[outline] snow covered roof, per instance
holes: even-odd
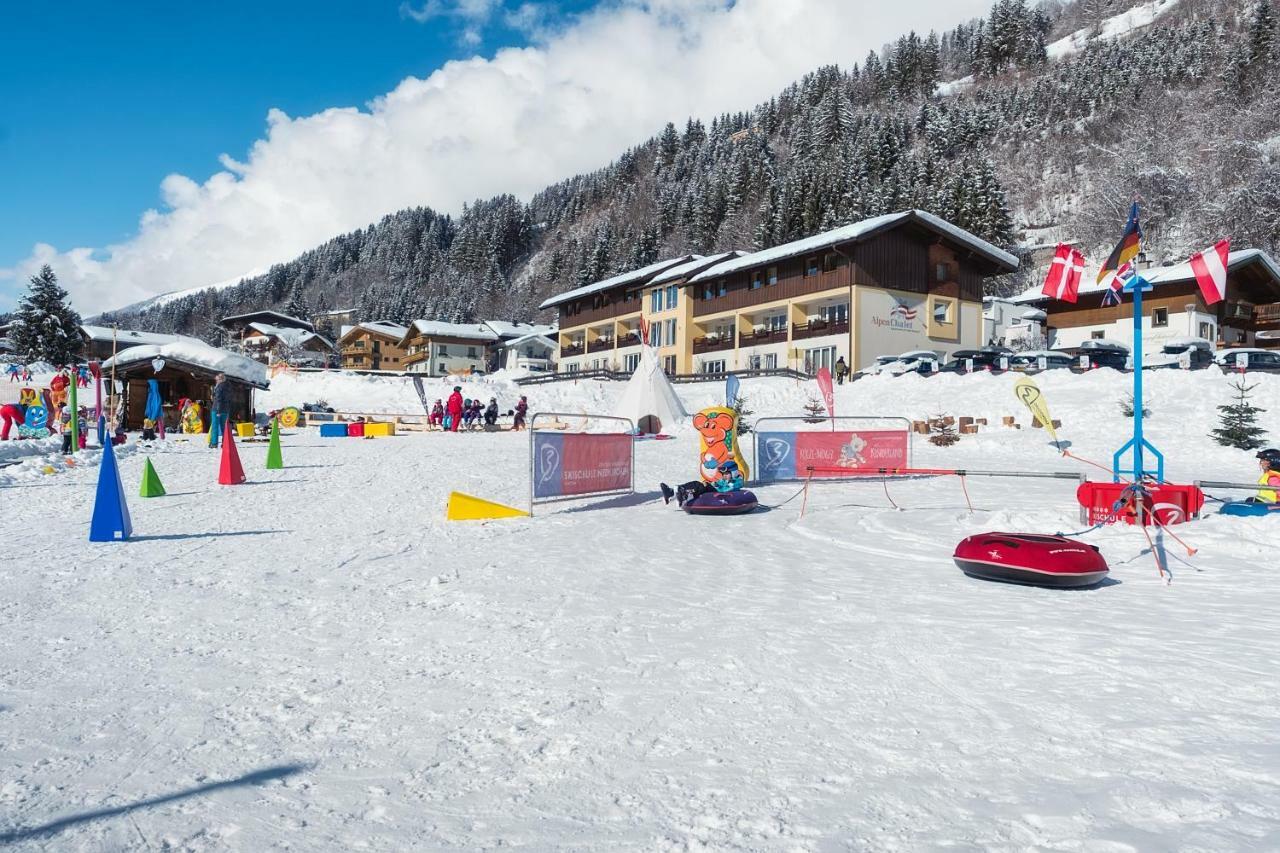
[[[1261,263],[1276,282],[1280,285],[1280,266],[1264,251],[1256,248],[1229,252],[1228,271],[1253,262]],[[1169,266],[1155,267],[1140,270],[1143,277],[1155,286],[1164,283],[1194,280],[1194,274],[1189,261]],[[1096,282],[1099,265],[1087,265],[1078,292],[1082,295],[1101,292],[1106,289],[1106,285]],[[1036,285],[1011,300],[1020,303],[1031,303],[1045,301],[1051,299],[1041,293],[1041,285]]]
[[[502,348],[514,348],[532,342],[537,342],[542,344],[549,348],[554,349],[557,345],[555,341],[545,335],[533,333],[502,342],[499,346]]]
[[[621,273],[609,278],[559,294],[544,301],[538,308],[544,309],[556,306],[576,298],[620,286],[629,284],[646,282],[655,275],[669,268],[692,260],[696,256],[687,254],[679,257],[663,260],[639,269]]]
[[[216,348],[197,340],[189,339],[159,345],[142,345],[129,348],[103,363],[102,368],[105,373],[112,367],[122,369],[141,362],[148,363],[159,356],[167,362],[194,367],[210,373],[225,373],[228,377],[264,390],[270,386],[266,366],[260,362],[223,349]]]
[[[203,343],[195,338],[181,335],[146,332],[93,325],[81,325],[82,333],[91,341],[111,344],[113,337],[113,332],[118,346],[131,347],[139,345],[158,345],[181,341],[193,341],[199,343]]]
[[[489,341],[495,341],[499,339],[499,335],[486,323],[473,324],[459,324],[440,321],[414,320],[402,337],[406,337],[410,334],[418,334],[430,337],[449,337]]]
[[[533,334],[549,334],[555,332],[555,326],[521,323],[497,320],[487,320],[482,323],[487,326],[501,339],[507,339],[521,337]]]
[[[362,330],[368,332],[390,338],[394,338],[397,342],[403,338],[408,330],[406,326],[386,321],[370,321],[351,326],[344,326],[340,337],[340,341],[350,335]]]
[[[308,321],[279,312],[270,310],[263,310],[221,318],[219,324],[225,327],[236,325],[239,321],[267,320],[273,325],[304,329],[310,331],[314,331],[314,325]]]
[[[701,281],[808,253],[837,244],[866,238],[885,229],[910,221],[914,221],[948,237],[1010,270],[1016,269],[1020,263],[1017,258],[967,231],[928,212],[915,209],[870,218],[810,237],[777,246],[724,262],[693,277],[691,282]]]
[[[260,322],[251,322],[246,327],[265,335],[277,338],[287,345],[296,347],[300,347],[313,340],[317,339],[325,344],[328,348],[332,349],[334,344],[322,335],[305,329],[276,326],[272,324]]]
[[[651,283],[658,284],[689,277],[732,259],[743,256],[748,253],[738,250],[732,250],[720,254],[709,256],[694,256],[694,259],[666,270],[654,277]]]

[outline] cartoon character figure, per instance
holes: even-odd
[[[38,401],[38,397],[35,390],[30,387],[24,387],[19,389],[19,396],[18,405],[25,407],[36,405]]]
[[[730,491],[741,486],[749,476],[749,469],[736,444],[737,416],[732,409],[725,407],[712,407],[695,414],[692,423],[701,436],[701,462],[700,475],[704,482],[716,488],[718,483],[737,484],[721,490]],[[726,463],[733,463],[732,468],[726,468]]]
[[[179,403],[181,427],[184,434],[201,434],[204,430],[200,407],[198,402],[183,398]]]
[[[867,442],[855,433],[850,439],[849,443],[844,445],[840,449],[840,454],[836,463],[837,467],[852,468],[864,467],[866,461],[862,455],[862,450],[866,448]]]

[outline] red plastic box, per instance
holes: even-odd
[[[350,437],[363,437],[365,424],[364,422],[352,422],[347,425],[347,435]]]

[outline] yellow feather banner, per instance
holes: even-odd
[[[1018,398],[1028,409],[1034,417],[1049,433],[1056,445],[1059,441],[1047,403],[1041,390],[1032,379],[1026,376],[1021,376],[1015,384],[1014,393]]]

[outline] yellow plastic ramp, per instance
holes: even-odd
[[[529,517],[529,512],[455,491],[450,493],[446,514],[447,520],[457,521],[466,520],[479,520],[524,517]]]

